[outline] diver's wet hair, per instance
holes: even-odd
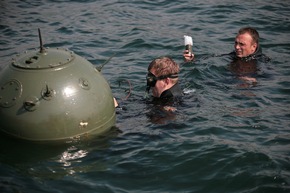
[[[155,75],[158,76],[163,76],[173,74],[178,74],[180,70],[179,66],[174,60],[169,57],[165,56],[154,59],[151,63],[150,63],[148,67],[148,71],[151,71],[149,70],[154,69],[155,71]]]
[[[254,28],[250,27],[243,27],[245,28],[241,28],[238,32],[239,36],[241,34],[249,33],[251,36],[254,42],[258,44],[259,42],[259,35],[258,31]]]

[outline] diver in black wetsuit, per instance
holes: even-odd
[[[179,65],[172,59],[168,57],[161,57],[156,59],[155,59],[149,64],[148,69],[147,78],[146,76],[147,82],[147,88],[146,90],[148,94],[150,89],[152,90],[153,100],[148,103],[148,111],[146,114],[149,119],[154,123],[164,123],[171,120],[175,119],[176,115],[175,111],[177,110],[177,106],[180,104],[183,93],[178,81],[178,77],[180,69]]]
[[[147,82],[147,91],[148,93],[151,87],[152,91],[152,94],[154,98],[164,100],[172,99],[181,97],[183,94],[178,82],[178,76],[180,69],[178,64],[172,59],[168,57],[161,57],[156,59],[155,59],[149,64],[148,69],[147,78],[146,76]]]
[[[231,57],[232,61],[229,66],[230,70],[234,73],[241,79],[247,81],[256,82],[256,79],[253,77],[247,75],[251,74],[255,74],[258,68],[257,65],[257,61],[265,63],[269,62],[270,58],[263,54],[261,48],[259,44],[259,34],[256,29],[250,27],[246,27],[240,29],[235,39],[234,51],[228,54],[218,55],[219,56],[225,56],[227,55]],[[188,50],[185,50],[183,54],[184,58],[186,62],[193,61],[194,59],[194,53],[188,54]]]
[[[230,53],[224,55],[230,55],[236,58],[238,58],[244,61],[248,61],[252,59],[257,59],[261,57],[265,57],[266,56],[262,54],[262,50],[259,45],[259,34],[256,29],[255,29],[251,27],[246,27],[240,29],[235,39],[235,46],[234,44],[235,49],[234,51]],[[188,54],[188,50],[185,50],[183,55],[186,62],[194,60],[194,53]]]

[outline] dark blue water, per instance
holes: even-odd
[[[109,57],[114,56],[102,71],[111,86],[114,95],[124,108],[117,116],[117,127],[105,137],[71,143],[61,146],[36,145],[19,142],[1,137],[0,148],[0,193],[21,192],[49,192],[53,193],[70,192],[185,192],[208,193],[226,192],[243,193],[271,193],[290,192],[290,62],[290,2],[283,0],[273,1],[265,0],[233,2],[229,0],[180,1],[159,0],[153,1],[105,0],[39,0],[33,1],[1,0],[0,5],[0,45],[1,67],[8,64],[15,54],[39,46],[37,28],[41,29],[45,47],[65,47],[84,57],[97,66],[105,62]],[[157,56],[169,55],[181,65],[181,85],[187,94],[175,113],[156,113],[155,107],[144,99],[145,79],[148,64]],[[240,80],[229,69],[230,58],[209,56],[227,53],[233,50],[234,38],[239,28],[252,25],[260,32],[262,51],[272,59],[269,63],[260,63],[256,84]],[[183,39],[184,34],[193,36],[194,48],[196,62],[188,64],[183,63]]]

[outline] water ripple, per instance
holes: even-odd
[[[0,1],[0,49],[1,59],[0,70],[9,63],[14,55],[39,46],[37,29],[41,28],[44,44],[48,47],[65,47],[84,57],[97,66],[103,64],[109,57],[114,56],[102,70],[103,75],[108,81],[115,96],[123,108],[117,115],[117,127],[119,131],[105,139],[93,139],[87,142],[76,142],[63,147],[54,147],[25,145],[6,140],[1,140],[0,188],[2,192],[69,192],[73,192],[77,189],[87,192],[235,192],[289,192],[290,188],[289,122],[290,114],[289,97],[290,93],[289,86],[290,14],[288,1],[274,1],[266,0],[235,2],[227,0],[180,1],[159,0],[155,1],[81,0],[62,0],[16,1]],[[155,58],[163,55],[172,56],[181,66],[180,84],[187,93],[175,113],[167,113],[156,108],[144,98],[146,83],[145,79],[148,64]],[[239,28],[246,26],[255,26],[260,34],[263,52],[272,59],[270,63],[260,64],[256,85],[239,79],[235,73],[230,71],[230,59],[226,57],[215,57],[232,51],[235,36]],[[184,34],[193,36],[193,47],[196,59],[193,63],[184,63],[182,53],[184,48],[183,39]]]

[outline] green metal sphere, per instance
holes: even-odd
[[[105,79],[102,75],[89,61],[70,51],[63,49],[46,48],[39,51],[37,50],[23,53],[13,58],[11,63],[5,66],[0,73],[0,131],[14,137],[31,141],[54,141],[67,140],[85,135],[96,135],[103,134],[115,125],[116,119],[114,103],[112,93],[110,87]]]

